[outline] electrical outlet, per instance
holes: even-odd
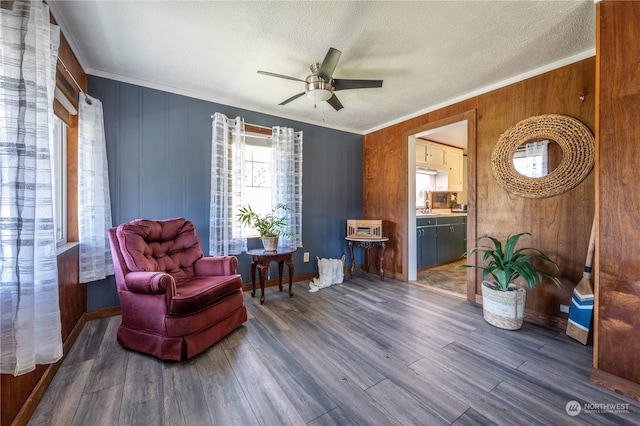
[[[303,261],[305,262],[309,262],[310,256],[309,257],[309,252],[304,252],[304,254]]]
[[[569,313],[569,307],[570,306],[561,304],[560,307],[560,312],[567,313]]]

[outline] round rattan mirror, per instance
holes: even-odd
[[[531,117],[521,121],[504,133],[499,139],[492,155],[491,164],[493,174],[499,184],[509,192],[519,196],[530,198],[540,198],[549,197],[561,194],[575,187],[588,175],[594,165],[594,138],[589,129],[579,121],[571,117],[554,114]],[[560,147],[561,153],[558,166],[539,177],[529,177],[519,172],[514,164],[514,157],[519,156],[515,153],[523,147],[536,145],[538,153],[543,152],[541,147],[543,142],[545,149],[554,143]]]

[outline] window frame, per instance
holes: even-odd
[[[69,125],[68,114],[62,113],[56,108],[54,111],[54,132],[51,145],[52,150],[51,155],[52,180],[55,230],[56,246],[60,247],[68,242],[68,187],[69,183],[68,158]]]

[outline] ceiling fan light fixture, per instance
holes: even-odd
[[[332,97],[333,93],[333,89],[330,83],[326,82],[320,77],[316,75],[309,75],[306,80],[305,90],[307,97],[311,100],[315,102],[319,102],[326,101]]]
[[[319,89],[315,89],[307,91],[307,97],[311,100],[315,102],[320,102],[325,101],[331,98],[332,94],[332,92],[326,89],[322,88],[317,88]]]

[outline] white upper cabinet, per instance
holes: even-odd
[[[463,173],[463,150],[461,149],[437,143],[429,142],[416,142],[416,165],[419,167],[425,167],[448,172],[448,188],[438,188],[435,190],[456,191],[462,191],[464,178]]]
[[[464,165],[463,149],[451,148],[447,148],[448,185],[448,191],[457,191],[455,192],[463,191],[464,181],[463,171]]]
[[[443,145],[431,143],[427,145],[427,150],[429,161],[430,166],[435,168],[446,169],[447,167],[447,147]]]
[[[435,169],[446,170],[446,153],[447,147],[441,144],[426,142],[428,143],[418,142],[416,144],[416,163],[420,166],[427,166]]]
[[[426,165],[428,156],[427,153],[427,145],[423,143],[416,143],[415,152],[416,150],[416,163],[418,166],[422,166]]]

